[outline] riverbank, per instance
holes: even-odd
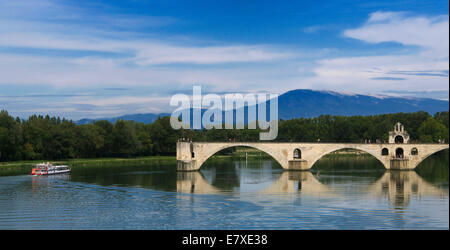
[[[149,156],[145,157],[125,158],[104,158],[82,159],[74,159],[53,161],[47,160],[18,161],[14,162],[0,162],[0,176],[17,175],[25,174],[29,174],[34,166],[36,164],[44,162],[50,162],[55,165],[68,165],[73,168],[82,167],[122,166],[149,165],[163,163],[169,163],[173,162],[175,165],[176,161],[175,156]]]

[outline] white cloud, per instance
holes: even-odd
[[[179,63],[206,64],[231,63],[242,62],[261,62],[292,58],[292,53],[280,51],[273,47],[261,45],[242,45],[220,46],[189,46],[177,45],[150,40],[126,40],[108,39],[92,37],[88,38],[76,37],[72,35],[66,36],[58,34],[48,34],[24,32],[18,33],[14,31],[9,31],[0,37],[0,46],[61,50],[82,51],[105,52],[115,53],[119,54],[124,53],[134,54],[128,58],[128,62],[136,64],[140,66]],[[87,57],[82,60],[85,63],[92,59],[95,64],[97,60],[93,57]]]
[[[371,13],[368,23],[373,23],[377,22],[393,20],[401,18],[404,14],[407,14],[404,12],[385,12],[379,11],[377,12]]]
[[[413,45],[420,47],[418,51],[400,54],[388,54],[372,56],[346,57],[318,60],[318,66],[312,70],[317,75],[305,80],[316,88],[365,92],[382,92],[386,90],[410,90],[419,91],[448,89],[449,51],[449,25],[448,16],[428,17],[408,15],[402,12],[376,12],[371,14],[369,20],[359,28],[351,29],[342,32],[345,36],[371,43],[394,42],[407,46]]]
[[[383,91],[387,89],[394,89],[398,90],[407,89],[423,90],[428,89],[441,89],[446,86],[443,84],[448,81],[448,77],[423,75],[400,75],[407,80],[399,81],[393,78],[399,78],[399,74],[392,74],[392,72],[415,71],[442,69],[448,68],[448,62],[440,61],[435,61],[416,55],[407,55],[397,56],[385,55],[382,56],[349,57],[323,60],[319,61],[319,66],[313,70],[317,76],[310,80],[319,85],[324,84],[326,88],[337,89],[344,89],[368,92],[372,91],[374,92]],[[387,80],[380,81],[375,79],[385,77]],[[426,86],[421,85],[423,82],[427,82]],[[390,81],[388,77],[392,78]]]
[[[346,30],[344,33],[345,36],[357,39],[371,43],[390,42],[396,42],[405,45],[415,45],[434,52],[448,56],[449,48],[449,16],[428,17],[418,16],[409,16],[405,13],[401,12],[376,12],[371,14],[370,18],[362,27],[354,29]]]
[[[222,63],[251,62],[260,62],[291,58],[293,56],[287,53],[279,52],[264,46],[256,45],[250,46],[246,45],[230,46],[219,46],[197,47],[185,47],[165,45],[160,44],[146,47],[137,52],[137,56],[136,60],[137,64],[142,65],[177,63],[211,64]]]

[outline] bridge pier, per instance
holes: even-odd
[[[177,160],[177,171],[197,171],[199,170],[199,166],[198,168],[195,160],[186,161],[184,160]]]
[[[193,158],[195,158],[195,154],[193,154],[193,144],[188,142],[178,142],[177,145],[177,171],[195,171],[199,170],[200,166],[198,166],[197,161]]]
[[[409,163],[409,159],[401,158],[394,158],[390,160],[390,169],[393,170],[413,170],[414,168],[415,167],[410,167]]]
[[[294,160],[289,160],[288,163],[288,170],[308,170],[312,167],[308,165],[308,161],[306,160],[296,159]]]

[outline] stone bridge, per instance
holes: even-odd
[[[198,171],[205,161],[216,153],[226,148],[242,146],[256,149],[265,152],[278,162],[285,170],[309,170],[314,164],[318,160],[325,155],[341,149],[351,149],[363,151],[373,156],[381,162],[386,169],[395,169],[406,170],[413,169],[427,157],[439,151],[450,148],[448,144],[421,144],[399,143],[297,143],[291,142],[287,143],[279,142],[177,142],[177,171]]]

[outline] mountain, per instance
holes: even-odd
[[[316,117],[323,114],[352,116],[355,115],[372,115],[403,112],[406,113],[420,111],[425,111],[433,115],[437,112],[445,111],[449,111],[449,101],[439,100],[427,98],[405,97],[401,97],[382,95],[371,95],[353,94],[330,91],[320,91],[305,89],[299,89],[286,92],[278,97],[278,102],[279,118],[285,120],[303,117],[307,118]],[[157,114],[149,113],[147,114],[134,114],[111,118],[95,119],[83,119],[76,122],[78,124],[82,124],[91,123],[96,120],[107,120],[114,123],[117,119],[130,120],[145,123],[152,123],[160,116],[170,116],[170,113],[163,113]],[[247,113],[247,109],[245,109],[245,117]]]
[[[125,120],[133,120],[133,121],[145,123],[145,124],[152,123],[159,117],[169,116],[172,114],[168,113],[162,113],[158,114],[149,113],[145,114],[134,114],[121,116],[117,117],[109,118],[87,119],[83,119],[76,121],[76,124],[89,124],[95,122],[93,121],[102,120],[106,120],[112,123],[115,123],[115,121],[120,119]]]
[[[437,112],[445,111],[449,111],[449,101],[438,100],[427,98],[405,97],[400,97],[381,95],[372,95],[352,94],[330,91],[317,91],[304,89],[300,89],[287,92],[279,96],[279,117],[282,119],[289,119],[301,117],[316,117],[323,114],[352,116],[353,115],[372,115],[403,112],[406,113],[420,111],[425,111],[433,115]]]

